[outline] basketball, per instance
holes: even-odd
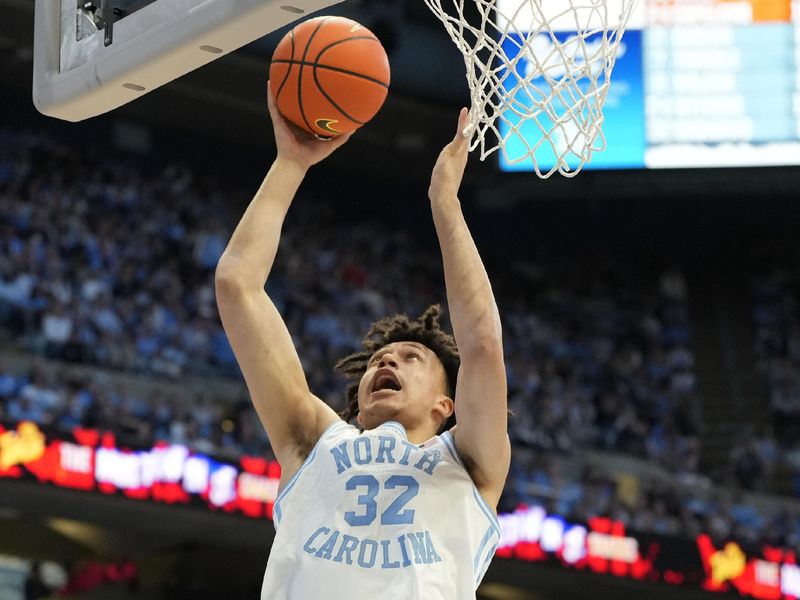
[[[323,16],[304,21],[287,33],[275,49],[270,66],[270,79],[278,109],[285,118],[305,130],[322,138],[331,138],[357,129],[374,117],[386,98],[390,81],[390,69],[387,54],[375,35],[357,22],[343,17]]]

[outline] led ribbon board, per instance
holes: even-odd
[[[194,452],[184,445],[159,443],[150,448],[132,449],[119,444],[112,433],[75,427],[71,435],[41,430],[34,422],[22,422],[5,428],[0,422],[0,478],[34,481],[63,488],[81,490],[145,501],[176,505],[190,505],[237,514],[253,518],[271,518],[280,478],[279,463],[259,457],[242,456],[237,463],[217,460],[202,453]]]
[[[71,434],[43,430],[33,422],[0,424],[0,480],[18,480],[162,504],[180,505],[235,514],[255,519],[271,519],[280,479],[280,464],[260,457],[241,457],[237,463],[221,461],[178,444],[160,443],[150,448],[131,449],[120,444],[111,433],[76,427]],[[573,522],[535,505],[498,515],[502,533],[496,557],[534,563],[545,562],[603,575],[701,589],[711,593],[769,600],[795,600],[800,597],[800,568],[795,550],[765,546],[757,548],[730,539],[716,542],[707,534],[699,534],[695,540],[652,533],[627,531],[624,523],[603,517],[590,518],[587,523]]]

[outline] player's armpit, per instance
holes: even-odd
[[[263,289],[245,283],[227,268],[222,259],[217,269],[216,280],[217,302],[223,325],[245,379],[252,401],[269,438],[272,447],[285,475],[289,475],[298,469],[325,429],[339,417],[331,408],[310,392],[301,364],[288,331],[278,311]]]

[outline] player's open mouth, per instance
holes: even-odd
[[[398,391],[402,389],[402,387],[397,377],[391,369],[385,368],[383,369],[379,369],[373,380],[372,394],[373,393],[388,391]]]

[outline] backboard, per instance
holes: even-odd
[[[337,3],[342,0],[36,0],[35,9],[33,100],[38,110],[46,115],[70,121],[80,121],[109,111],[300,18]]]

